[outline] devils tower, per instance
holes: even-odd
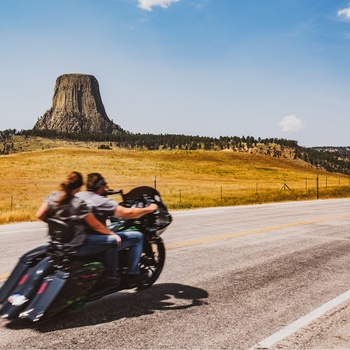
[[[122,128],[112,122],[107,115],[101,98],[98,81],[94,76],[83,74],[65,74],[57,78],[53,96],[51,109],[47,110],[44,115],[40,117],[34,127],[35,130],[54,130],[58,132],[69,133],[101,133],[108,134],[115,133]]]

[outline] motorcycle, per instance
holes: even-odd
[[[119,252],[118,257],[121,270],[121,282],[115,289],[95,292],[94,288],[98,283],[105,269],[101,255],[76,256],[74,250],[66,250],[63,244],[68,242],[71,234],[69,225],[56,219],[48,219],[49,242],[30,251],[23,255],[0,290],[0,317],[11,320],[19,318],[34,322],[52,317],[66,310],[73,310],[81,307],[86,303],[127,288],[126,276],[128,265],[128,248]],[[105,195],[113,195],[118,194],[122,196],[122,202],[118,204],[128,207],[146,207],[152,202],[158,204],[158,210],[137,219],[124,219],[110,216],[108,227],[116,233],[127,230],[137,230],[144,235],[143,250],[140,260],[140,271],[144,278],[137,286],[138,290],[151,287],[157,280],[163,268],[165,261],[165,247],[161,235],[172,222],[172,218],[158,191],[152,187],[143,186],[135,188],[126,194],[121,190],[116,191],[108,190]]]

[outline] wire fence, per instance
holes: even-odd
[[[284,179],[280,181],[248,180],[236,180],[229,181],[226,179],[222,182],[219,180],[203,182],[185,182],[181,184],[174,182],[169,182],[165,183],[154,176],[153,180],[149,185],[159,190],[164,201],[168,204],[169,208],[177,209],[183,207],[187,208],[223,205],[234,205],[267,202],[268,201],[311,199],[327,198],[334,197],[346,197],[350,196],[350,177],[319,176],[306,178],[300,180]],[[38,195],[35,197],[22,194],[0,194],[0,208],[1,212],[13,212],[19,210],[26,210],[35,212],[41,201],[45,196]],[[128,184],[128,188],[140,186],[145,184]]]
[[[317,176],[313,178],[307,178],[300,180],[283,180],[278,182],[274,181],[252,180],[248,181],[246,180],[227,182],[222,184],[218,181],[214,182],[209,182],[203,185],[195,184],[183,184],[177,187],[170,188],[161,184],[155,184],[155,186],[161,193],[164,198],[175,208],[182,207],[189,208],[194,207],[222,205],[234,205],[259,203],[273,201],[294,200],[348,197],[350,196],[350,178],[340,177],[321,177]]]

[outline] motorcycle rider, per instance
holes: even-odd
[[[84,256],[93,254],[104,253],[106,269],[105,275],[103,275],[99,284],[99,289],[112,289],[119,285],[120,281],[117,274],[117,262],[118,247],[121,243],[121,238],[111,231],[96,218],[92,212],[92,208],[87,205],[83,200],[78,198],[76,195],[80,190],[83,184],[83,177],[79,172],[73,171],[68,176],[65,182],[60,185],[60,191],[50,193],[39,208],[36,214],[37,218],[45,222],[49,218],[53,217],[65,221],[75,216],[75,220],[69,221],[74,233],[73,239],[69,243],[65,243],[65,247],[74,248],[77,256]],[[87,227],[94,231],[100,234],[86,234]]]
[[[104,196],[107,188],[107,182],[101,174],[96,172],[88,174],[86,187],[87,191],[78,192],[77,197],[83,200],[93,207],[93,212],[97,219],[106,226],[107,217],[114,216],[129,219],[138,218],[149,213],[156,211],[158,207],[155,203],[151,203],[148,207],[142,208],[127,208],[120,205],[115,201]],[[139,264],[143,246],[143,234],[137,231],[125,231],[117,233],[121,238],[121,244],[118,248],[119,251],[129,247],[129,252],[128,256],[129,260],[127,278],[127,283],[129,288],[135,287],[140,283],[144,277],[140,275]]]

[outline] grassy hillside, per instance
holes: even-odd
[[[349,178],[345,175],[330,173],[310,168],[295,161],[245,153],[218,151],[142,151],[121,149],[117,150],[106,150],[83,148],[55,148],[46,150],[20,153],[0,156],[0,223],[35,220],[35,213],[38,207],[47,194],[58,188],[59,183],[64,180],[68,172],[76,169],[85,175],[90,172],[101,172],[106,178],[111,188],[116,189],[122,188],[125,192],[139,185],[156,186],[170,209],[179,209],[216,206],[237,205],[278,201],[312,199],[316,199],[316,176],[319,178],[319,198],[342,197],[350,196]]]

